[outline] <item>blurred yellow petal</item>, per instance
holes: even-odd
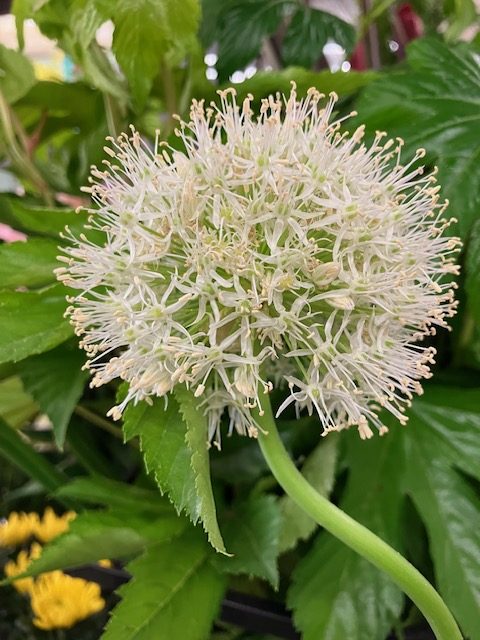
[[[35,533],[38,522],[38,516],[36,513],[10,512],[8,519],[0,520],[0,546],[13,546],[22,544],[28,540]]]
[[[6,563],[4,569],[5,574],[9,579],[25,572],[33,559],[37,559],[41,555],[42,548],[38,543],[34,543],[29,552],[23,550],[19,552],[15,561],[12,560]],[[17,580],[12,583],[16,590],[21,593],[30,593],[34,584],[33,578],[28,577]]]
[[[76,517],[76,513],[71,510],[60,516],[57,516],[51,507],[47,507],[41,520],[38,521],[35,530],[35,535],[41,542],[45,543],[53,539],[68,530],[70,521],[71,521]]]
[[[100,586],[95,583],[68,576],[59,571],[54,571],[40,576],[35,582],[31,592],[31,606],[35,617],[33,622],[36,627],[46,630],[60,628],[70,628],[80,621],[98,612],[104,608],[105,602],[101,596]]]

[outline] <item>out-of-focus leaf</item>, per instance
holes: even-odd
[[[101,640],[150,640],[154,638],[164,638],[170,640],[203,640],[210,636],[210,629],[217,614],[225,587],[224,578],[208,561],[210,549],[197,531],[193,530],[167,543],[150,546],[142,556],[129,564],[127,568],[134,578],[119,590],[122,600],[115,608]]]
[[[476,323],[480,326],[480,218],[473,225],[469,240],[467,247],[466,262],[466,289],[468,296],[468,306],[475,319]]]
[[[348,72],[350,73],[324,71],[318,72],[310,71],[297,67],[290,67],[281,71],[269,72],[259,72],[249,79],[235,86],[239,103],[250,93],[254,96],[256,105],[262,98],[280,91],[286,95],[290,93],[292,80],[296,83],[298,97],[304,97],[310,87],[314,87],[323,93],[327,95],[331,92],[335,92],[342,98],[350,95],[372,82],[379,77],[378,72],[371,71],[363,72]]]
[[[191,452],[191,465],[195,478],[195,486],[199,501],[200,518],[211,544],[217,551],[225,552],[225,546],[217,523],[216,509],[210,477],[210,470],[208,444],[208,427],[205,415],[198,407],[198,401],[189,390],[183,387],[177,386],[175,390],[175,396],[178,403],[180,412],[186,424],[186,433],[185,440]]]
[[[199,470],[194,471],[192,464],[192,451],[187,441],[188,427],[182,416],[178,403],[174,397],[170,396],[166,410],[162,398],[155,399],[152,407],[144,402],[128,406],[124,414],[124,430],[126,441],[138,435],[147,471],[152,473],[161,491],[166,493],[178,511],[185,510],[194,523],[205,517],[206,521],[202,520],[205,527],[213,530],[211,524],[214,513],[210,497],[203,490],[203,486],[197,484],[197,474]],[[205,448],[207,435],[200,423],[199,428],[204,436]],[[221,550],[218,534],[213,538]],[[201,465],[205,468],[201,459],[196,461],[195,466]]]
[[[324,637],[333,640],[384,640],[403,607],[403,596],[389,577],[326,532],[321,532],[313,547],[300,561],[294,573],[293,582],[288,595],[288,604],[293,610],[295,623],[305,640],[317,640]],[[378,437],[366,442],[361,441],[356,433],[342,434],[343,439],[348,439],[348,458],[350,473],[341,506],[347,512],[395,547],[400,547],[400,520],[403,498],[400,484],[402,480],[402,451],[399,445],[399,434],[393,432],[382,438]]]
[[[323,439],[316,448],[306,460],[302,468],[302,473],[306,479],[321,495],[328,496],[333,487],[337,457],[338,440],[336,434],[332,434],[327,438]],[[317,526],[315,522],[288,496],[281,497],[280,505],[282,512],[282,525],[280,537],[280,551],[283,552],[294,547],[298,540],[305,540],[313,533]]]
[[[22,286],[33,288],[41,287],[56,281],[53,270],[60,265],[57,260],[58,250],[58,243],[53,240],[35,238],[25,242],[21,241],[0,245],[0,282],[2,287],[9,288],[15,288]]]
[[[47,414],[52,422],[55,440],[59,448],[63,448],[66,432],[71,415],[81,395],[88,376],[88,372],[81,370],[85,360],[83,352],[74,345],[62,345],[43,354],[26,359],[21,362],[19,368],[25,387],[38,403],[42,411]]]
[[[199,16],[199,4],[197,0],[189,0],[179,3],[168,0],[139,0],[135,3],[128,0],[117,0],[112,6],[112,16],[115,26],[112,48],[121,67],[129,82],[135,108],[141,110],[144,106],[151,89],[154,77],[159,73],[163,59],[176,52],[184,55],[197,29]]]
[[[440,591],[467,636],[474,638],[477,632],[480,613],[480,500],[471,485],[455,471],[454,466],[480,478],[480,422],[479,391],[442,388],[431,388],[420,401],[414,403],[408,429],[405,434],[406,460],[406,487],[427,529],[436,577]]]
[[[99,476],[79,477],[59,488],[56,495],[92,504],[101,504],[114,509],[132,513],[139,512],[162,514],[172,513],[173,509],[170,503],[160,496],[158,492],[123,483]]]
[[[281,522],[281,515],[277,499],[273,496],[260,496],[250,497],[246,502],[236,505],[232,512],[224,514],[222,521],[227,549],[233,556],[228,558],[218,555],[215,563],[218,568],[224,572],[246,574],[268,580],[277,590],[279,578],[277,564],[277,558],[279,551],[279,537]]]
[[[0,362],[18,361],[28,356],[44,352],[67,340],[72,334],[72,328],[68,322],[63,316],[66,307],[65,294],[65,288],[61,285],[55,285],[41,291],[23,292],[4,291],[0,292]]]
[[[48,461],[45,457],[39,454],[26,442],[22,438],[19,434],[0,418],[0,455],[10,463],[21,469],[24,473],[33,479],[37,480],[47,491],[54,491],[67,481],[66,476],[52,465]]]
[[[351,25],[329,13],[305,6],[299,5],[294,13],[283,40],[282,51],[282,57],[286,65],[298,65],[310,68],[322,57],[324,46],[330,38],[344,48],[347,52],[351,51],[355,43],[356,31]]]
[[[8,48],[0,43],[0,89],[8,103],[14,103],[28,92],[35,82],[35,77],[32,65],[28,59],[20,52]]]
[[[0,381],[0,417],[13,428],[19,428],[30,419],[33,418],[38,411],[38,406],[30,394],[25,391],[21,379],[17,376],[12,376]]]
[[[75,567],[108,558],[119,559],[140,553],[149,544],[167,542],[180,535],[185,528],[186,521],[173,515],[153,520],[147,517],[142,518],[132,513],[127,519],[124,513],[93,511],[86,511],[79,514],[69,525],[68,531],[52,541],[44,548],[40,557],[29,566],[28,575],[34,576],[44,572]]]
[[[279,25],[282,15],[284,0],[242,0],[241,1],[228,4],[220,14],[219,18],[217,35],[218,45],[218,57],[217,68],[220,80],[225,81],[236,70],[242,69],[259,55],[264,38],[274,33]]]
[[[480,138],[478,134],[480,123],[480,67],[474,57],[475,49],[464,44],[456,47],[449,47],[438,40],[426,38],[414,41],[408,47],[409,70],[383,77],[364,91],[358,103],[358,122],[365,122],[372,133],[376,130],[386,130],[390,136],[401,136],[405,141],[405,156],[412,156],[417,148],[422,147],[427,150],[429,160],[439,165],[438,181],[442,188],[442,195],[450,200],[448,213],[460,220],[456,229],[465,237],[478,214],[478,194],[480,190]]]
[[[50,208],[34,206],[29,206],[23,199],[11,197],[11,198],[2,197],[0,200],[0,219],[23,231],[36,234],[57,238],[67,225],[71,228],[73,232],[79,232],[87,220],[87,214],[83,212],[77,214],[71,209]]]

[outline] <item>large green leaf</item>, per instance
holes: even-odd
[[[302,473],[306,479],[321,495],[328,496],[333,488],[337,457],[338,440],[336,434],[332,434],[327,438],[323,439],[306,460],[302,468]],[[295,546],[298,541],[307,539],[317,527],[316,523],[288,496],[283,496],[280,503],[282,512],[282,525],[280,539],[280,551],[284,552]]]
[[[76,344],[62,345],[43,354],[26,359],[20,363],[19,370],[26,389],[37,401],[42,411],[47,414],[52,422],[55,440],[59,448],[63,447],[66,432],[70,418],[77,403],[82,394],[85,383],[88,377],[88,372],[81,370],[85,360],[83,352],[77,348]]]
[[[20,286],[25,286],[29,288],[35,288],[47,285],[56,281],[53,270],[60,265],[57,260],[58,251],[58,243],[53,240],[36,238],[24,242],[16,242],[0,245],[0,284],[6,288],[16,288]]]
[[[157,491],[146,489],[99,476],[79,477],[64,485],[56,491],[56,496],[65,497],[91,504],[101,504],[119,511],[143,513],[164,514],[172,513],[173,509],[169,501],[161,497]]]
[[[242,573],[262,578],[269,581],[276,590],[279,579],[277,564],[277,558],[279,551],[279,537],[281,522],[281,515],[277,499],[273,496],[252,496],[246,501],[235,506],[232,512],[223,514],[222,522],[224,530],[224,535],[227,547],[232,556],[228,558],[219,556],[216,560],[216,565],[219,569],[228,573]]]
[[[41,484],[48,491],[54,491],[66,482],[67,478],[64,474],[51,465],[46,458],[38,453],[12,428],[0,417],[0,455],[10,463],[21,469],[24,473]]]
[[[35,82],[35,76],[31,62],[20,52],[8,48],[0,43],[0,90],[7,101],[11,103],[15,102],[28,92]]]
[[[152,86],[153,80],[160,70],[163,60],[174,52],[184,55],[197,29],[199,16],[199,4],[197,0],[189,0],[179,3],[169,0],[139,0],[135,2],[128,0],[117,0],[111,3],[112,17],[115,27],[112,47],[118,61],[129,82],[134,104],[139,109],[143,108]]]
[[[479,390],[433,389],[422,400],[415,403],[405,437],[406,457],[406,487],[427,529],[437,582],[440,590],[447,604],[456,616],[465,634],[472,638],[476,637],[480,615],[480,499],[470,483],[454,470],[455,466],[480,478],[480,421]]]
[[[174,396],[169,396],[167,409],[163,398],[156,399],[151,406],[144,402],[129,406],[124,413],[124,433],[127,440],[138,435],[147,470],[152,473],[161,491],[166,493],[178,511],[185,510],[194,523],[201,519],[209,535],[211,542],[217,544],[218,550],[224,551],[217,527],[213,500],[207,478],[208,468],[208,458],[200,451],[201,442],[195,452],[191,450],[187,439],[195,444],[200,435],[189,433],[191,429],[198,428],[206,450],[207,436],[202,420],[198,425],[191,423],[188,427],[180,412],[179,405]],[[191,460],[194,453],[196,454],[194,462]]]
[[[333,40],[348,52],[352,51],[355,41],[355,30],[351,25],[329,13],[305,6],[299,5],[292,17],[284,37],[282,47],[282,57],[285,65],[298,65],[311,68],[323,55],[323,48],[329,39]]]
[[[101,640],[151,640],[155,638],[164,638],[170,640],[204,640],[209,637],[212,624],[216,616],[224,590],[224,579],[208,561],[210,550],[197,531],[193,530],[165,544],[150,546],[142,556],[129,564],[127,568],[134,578],[120,589],[121,601],[114,611]]]
[[[170,542],[185,529],[186,521],[173,515],[152,520],[148,517],[142,518],[135,514],[130,514],[127,518],[124,512],[85,511],[77,516],[70,524],[68,531],[53,540],[45,546],[40,557],[28,567],[28,575],[34,576],[44,572],[75,567],[108,558],[119,559],[138,554],[150,544]]]
[[[386,575],[324,531],[318,537],[313,547],[300,561],[294,573],[293,582],[288,595],[288,604],[293,610],[295,623],[305,640],[346,640],[384,640],[402,610],[403,597],[400,591]],[[398,433],[393,432],[382,438],[378,437],[366,442],[361,441],[356,433],[348,433],[341,436],[348,441],[348,458],[350,473],[341,506],[347,513],[367,526],[396,548],[400,547],[399,523],[403,498],[400,484],[402,477],[402,453]]]
[[[41,353],[54,347],[68,339],[72,335],[73,329],[63,315],[66,309],[65,288],[61,285],[55,285],[41,291],[25,292],[0,291],[0,362],[18,361],[30,355]]]
[[[217,67],[221,81],[227,80],[234,71],[244,68],[247,64],[259,56],[263,40],[277,30],[282,16],[282,7],[285,0],[241,0],[227,5],[219,16],[217,29],[218,51],[218,58]]]
[[[449,47],[436,39],[421,39],[413,42],[408,48],[409,70],[396,74],[387,75],[366,89],[358,103],[359,121],[366,122],[370,131],[384,130],[393,136],[401,136],[405,141],[405,154],[410,157],[418,147],[426,148],[431,160],[438,164],[439,170],[438,179],[443,188],[442,195],[450,200],[449,214],[459,219],[458,230],[465,235],[479,214],[478,195],[480,188],[480,138],[478,134],[480,123],[480,67],[474,56],[474,48],[465,46]]]

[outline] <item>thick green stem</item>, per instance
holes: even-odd
[[[285,448],[277,430],[268,398],[264,403],[264,414],[260,416],[257,411],[255,418],[258,424],[264,432],[259,433],[259,443],[264,456],[273,474],[286,493],[311,517],[320,525],[375,566],[387,573],[398,586],[407,594],[420,610],[428,621],[438,640],[462,640],[462,635],[452,615],[440,596],[428,581],[401,555],[368,529],[353,519],[318,493],[305,479],[295,466]]]

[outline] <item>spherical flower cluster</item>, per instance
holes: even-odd
[[[356,424],[362,437],[372,436],[372,426],[385,430],[377,414],[383,406],[403,422],[412,394],[421,392],[420,379],[428,377],[435,350],[417,343],[453,314],[455,306],[448,275],[457,273],[453,260],[459,240],[441,235],[447,225],[433,175],[423,177],[417,166],[422,150],[406,165],[400,164],[401,141],[386,140],[380,132],[369,146],[363,142],[363,126],[350,135],[341,131],[341,120],[331,121],[335,95],[322,107],[322,95],[312,88],[300,102],[293,87],[290,96],[263,99],[258,116],[253,113],[250,96],[239,106],[233,90],[221,91],[219,106],[192,103],[190,123],[180,122],[178,133],[185,148],[183,153],[157,141],[152,150],[135,131],[111,141],[105,170],[93,169],[89,192],[98,207],[91,209],[90,227],[105,233],[102,245],[84,236],[74,238],[57,276],[69,286],[80,290],[68,311],[88,357],[95,387],[119,377],[130,384],[125,400],[109,412],[117,420],[128,403],[166,395],[178,384],[186,384],[199,398],[209,421],[209,437],[218,444],[222,415],[229,414],[230,430],[256,435],[253,408],[259,410],[273,386],[285,386],[285,398],[278,413],[290,405],[317,413],[324,433]]]

